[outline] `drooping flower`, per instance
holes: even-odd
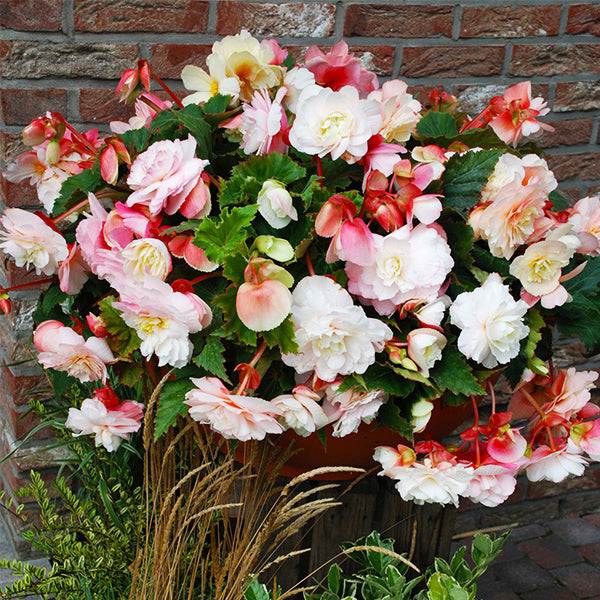
[[[530,458],[530,462],[526,468],[526,473],[529,480],[534,482],[542,480],[546,480],[558,483],[562,481],[570,475],[574,475],[578,476],[582,475],[588,462],[586,458],[582,456],[581,450],[570,440],[560,448],[553,450],[549,447],[544,445],[538,446],[533,452]]]
[[[58,270],[59,286],[62,291],[70,295],[78,294],[88,279],[87,271],[91,268],[83,258],[80,247],[77,244],[73,244],[66,259],[61,262]]]
[[[7,254],[13,258],[18,267],[28,267],[33,266],[38,274],[52,275],[58,272],[60,262],[66,259],[69,253],[66,241],[60,233],[51,227],[38,215],[18,208],[6,208],[0,220],[5,231],[0,231],[0,248]]]
[[[119,121],[111,121],[109,125],[112,132],[119,135],[131,130],[135,130],[148,127],[153,118],[158,114],[156,110],[141,98],[145,98],[150,101],[153,105],[162,110],[169,109],[172,105],[172,101],[164,101],[149,92],[143,92],[136,100],[134,106],[135,112],[135,116],[129,119],[127,123]]]
[[[581,410],[591,399],[591,391],[599,376],[597,372],[589,370],[576,371],[575,367],[571,367],[566,370],[562,369],[557,372],[550,386],[550,392],[553,399],[543,405],[542,409],[547,412],[554,412],[568,419]]]
[[[425,377],[429,377],[429,369],[441,358],[443,349],[447,343],[446,337],[440,332],[432,328],[419,328],[411,331],[407,336],[408,346],[408,355],[416,364],[421,372]]]
[[[260,191],[257,197],[257,202],[259,206],[258,211],[271,227],[275,229],[280,229],[289,224],[292,220],[296,221],[298,218],[298,214],[293,204],[292,197],[283,184],[273,179],[269,179],[264,182]]]
[[[413,433],[419,433],[425,430],[426,427],[430,420],[434,407],[433,402],[424,399],[420,399],[411,406],[411,419],[410,423],[413,429]]]
[[[186,394],[184,403],[189,406],[188,412],[193,419],[201,423],[210,425],[212,429],[228,439],[236,439],[242,441],[253,439],[261,440],[269,433],[278,434],[283,432],[284,428],[277,419],[283,414],[278,407],[268,401],[258,398],[233,394],[228,390],[220,380],[214,377],[204,377],[199,379],[191,379],[195,387]]]
[[[43,367],[64,371],[83,382],[99,380],[106,381],[107,377],[107,365],[115,361],[113,354],[104,338],[91,337],[86,340],[70,328],[55,320],[49,320],[41,323],[35,330],[33,336],[33,342],[39,352],[38,360]]]
[[[151,215],[157,215],[162,211],[170,215],[179,212],[189,218],[199,218],[206,215],[210,210],[210,198],[208,187],[202,177],[203,169],[209,162],[195,157],[196,141],[191,135],[185,140],[162,140],[154,143],[145,151],[139,154],[132,164],[127,182],[133,192],[127,199],[126,204],[131,207],[139,205],[148,206]]]
[[[344,155],[351,157],[353,162],[364,156],[368,150],[368,139],[381,128],[382,120],[379,106],[376,102],[368,100],[360,100],[358,92],[354,87],[346,86],[337,91],[315,85],[304,89],[299,98],[297,115],[290,131],[289,138],[291,145],[301,152],[322,157],[329,155],[335,160]]]
[[[384,343],[392,337],[392,333],[388,326],[377,319],[368,318],[361,307],[355,306],[349,293],[334,281],[324,276],[309,276],[301,280],[294,289],[291,316],[295,331],[295,339],[298,345],[298,352],[294,354],[283,354],[282,359],[285,364],[292,367],[299,373],[306,373],[314,370],[318,377],[325,381],[332,381],[339,375],[347,375],[353,373],[363,373],[375,360],[375,354],[383,350]]]
[[[578,234],[582,242],[582,246],[578,251],[595,256],[600,255],[600,196],[584,197],[574,205],[567,222],[573,225],[573,231]]]
[[[291,394],[286,394],[278,396],[270,402],[279,409],[282,415],[281,419],[288,428],[292,429],[298,434],[305,437],[313,433],[327,424],[329,420],[322,407],[318,402],[321,398],[321,395],[305,385],[296,385]]]
[[[474,470],[468,487],[462,495],[476,502],[488,507],[495,507],[502,503],[514,492],[517,482],[515,477],[514,470],[503,465],[489,464],[485,464],[478,467]]]
[[[95,446],[103,445],[109,452],[115,451],[123,440],[129,439],[130,434],[139,430],[143,414],[143,404],[133,401],[125,401],[109,408],[96,395],[92,398],[88,398],[83,401],[80,409],[70,408],[65,425],[74,431],[73,436],[86,435],[95,435]]]
[[[519,353],[520,341],[528,335],[529,327],[524,324],[523,318],[528,308],[527,304],[521,300],[515,301],[497,273],[491,273],[483,285],[471,292],[464,292],[457,297],[450,308],[451,323],[462,329],[458,339],[458,348],[466,356],[488,368],[507,363]]]

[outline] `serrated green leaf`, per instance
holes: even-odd
[[[296,353],[298,350],[298,346],[295,340],[295,333],[294,326],[289,316],[279,326],[269,331],[260,332],[268,346],[271,348],[275,347],[279,347],[282,353]]]
[[[400,408],[392,399],[381,406],[378,412],[377,419],[381,424],[390,429],[399,433],[403,437],[409,440],[412,440],[413,432],[413,428],[408,420],[401,415]]]
[[[150,136],[150,130],[144,127],[130,130],[119,135],[121,139],[127,147],[134,146],[137,153],[140,153],[148,147],[148,143]]]
[[[59,196],[55,201],[52,211],[52,216],[58,216],[76,204],[86,199],[89,192],[94,191],[102,181],[100,171],[99,165],[97,164],[90,169],[85,169],[79,174],[73,175],[64,181],[61,187]]]
[[[202,106],[204,113],[211,114],[215,114],[222,113],[227,110],[228,105],[232,97],[228,95],[216,94],[207,101]]]
[[[430,372],[430,377],[441,391],[449,390],[455,394],[468,396],[471,395],[481,395],[485,394],[485,390],[481,387],[471,368],[464,357],[453,343],[449,343],[444,349],[442,353],[442,357],[434,366]]]
[[[220,340],[217,336],[211,335],[206,338],[205,344],[199,355],[193,357],[193,362],[198,366],[202,368],[226,382],[230,383],[225,367],[225,359],[223,355],[225,348]]]
[[[113,297],[105,297],[99,303],[100,311],[105,327],[111,336],[109,339],[109,343],[118,356],[125,357],[139,348],[141,344],[141,340],[135,331],[128,326],[122,318],[119,311],[112,306],[112,302],[116,299]]]
[[[553,210],[558,211],[562,211],[566,209],[568,205],[567,199],[560,193],[556,190],[549,193],[549,199],[553,205]]]
[[[252,233],[250,225],[258,209],[258,205],[251,205],[242,207],[226,208],[222,209],[219,217],[209,217],[201,221],[195,233],[194,244],[203,249],[207,258],[215,263],[222,264],[226,256],[235,252],[236,248],[244,242]]]
[[[442,177],[443,183],[443,205],[468,213],[479,201],[481,193],[499,158],[503,154],[503,150],[482,150],[477,152],[471,152],[461,155],[457,154],[451,157],[446,165],[446,169]]]
[[[453,114],[433,111],[430,111],[421,118],[417,124],[417,134],[421,137],[433,138],[442,137],[452,137],[456,136],[458,132]]]
[[[197,145],[196,154],[203,158],[210,158],[212,151],[212,138],[211,129],[204,119],[204,110],[199,106],[194,104],[190,104],[181,109],[172,109],[164,110],[153,119],[151,123],[151,130],[157,132],[153,139],[161,139],[186,138],[190,134],[195,138]]]
[[[154,439],[158,439],[169,427],[175,423],[177,416],[182,416],[187,413],[188,407],[184,402],[186,393],[194,388],[194,384],[188,379],[181,379],[173,381],[168,381],[161,390],[159,398],[155,421]]]

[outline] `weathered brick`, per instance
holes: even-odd
[[[535,482],[529,484],[527,494],[527,499],[535,499],[552,497],[574,491],[580,491],[600,488],[600,470],[588,468],[582,476],[576,477],[570,477],[557,484],[552,482],[546,481]]]
[[[10,182],[0,175],[0,195],[5,206],[12,207],[39,206],[40,202],[36,192],[35,188],[24,182],[23,183],[15,184]]]
[[[62,0],[0,0],[0,15],[2,15],[2,26],[8,29],[38,31],[57,31],[61,29]]]
[[[579,180],[592,180],[600,178],[600,153],[589,152],[569,155],[552,155],[548,157],[548,162],[558,181]]]
[[[97,78],[119,78],[124,70],[135,64],[139,57],[137,46],[129,44],[122,45],[109,43],[73,42],[63,43],[51,42],[11,41],[0,44],[0,67],[4,76],[8,78],[29,78],[36,79],[45,77],[62,78],[86,77]]]
[[[557,83],[553,107],[553,111],[558,112],[579,111],[600,110],[600,82],[596,81],[578,81],[576,82],[563,82]]]
[[[376,73],[381,76],[388,76],[392,74],[395,48],[392,46],[351,46],[349,50],[358,57],[363,67]]]
[[[562,583],[579,598],[587,598],[600,597],[600,570],[586,563],[580,563],[573,565],[567,566],[556,569],[552,572],[558,579]]]
[[[28,402],[34,394],[36,398],[44,399],[51,396],[50,385],[48,381],[44,375],[40,374],[36,376],[18,376],[13,373],[10,367],[4,367],[1,372],[1,378],[2,384],[7,393],[12,399],[15,406],[19,406]]]
[[[517,76],[528,76],[539,75],[554,76],[564,74],[600,73],[600,44],[562,44],[558,45],[542,44],[538,45],[528,44],[515,45],[510,66],[510,74]]]
[[[460,111],[471,113],[478,113],[486,107],[494,96],[502,96],[510,85],[500,85],[496,84],[488,85],[471,85],[457,84],[452,86],[451,92],[457,97]],[[548,96],[549,88],[548,84],[532,84],[532,96],[536,97],[540,96],[544,98]]]
[[[61,113],[66,113],[66,91],[58,89],[2,89],[1,103],[3,119],[7,125],[27,125],[34,119],[48,111],[55,111]]]
[[[217,34],[222,35],[230,35],[238,33],[242,28],[246,29],[254,35],[263,36],[322,37],[332,36],[335,22],[335,6],[330,4],[305,3],[299,2],[279,4],[232,1],[220,1],[218,7]]]
[[[590,4],[584,4],[574,5],[569,7],[566,31],[569,34],[583,34],[600,35],[600,6],[595,2]]]
[[[153,44],[151,52],[151,64],[153,69],[159,77],[166,79],[180,79],[183,67],[189,64],[198,66],[207,71],[206,63],[206,59],[211,52],[212,46],[208,45],[188,44]]]
[[[12,431],[16,440],[24,440],[40,422],[39,416],[32,412],[27,405],[18,408],[13,405],[11,401],[4,392],[0,392],[0,419],[8,429]],[[45,427],[31,436],[37,439],[43,437],[49,437],[51,433],[50,429]]]
[[[114,89],[87,89],[85,88],[80,90],[79,101],[79,109],[81,117],[84,122],[103,123],[108,123],[114,120],[126,120],[133,116],[134,112],[133,106],[119,102]]]
[[[554,131],[543,131],[542,134],[534,138],[537,143],[545,148],[561,146],[566,146],[578,144],[586,144],[590,142],[593,121],[592,118],[580,119],[574,119],[563,121],[553,121],[546,118],[544,122],[554,127]]]
[[[582,556],[574,549],[569,546],[562,540],[556,536],[552,535],[548,535],[540,539],[533,539],[522,542],[518,547],[544,568],[550,569],[575,563],[582,561]]]
[[[501,72],[504,50],[504,46],[466,47],[408,47],[404,48],[400,74],[404,76],[417,77],[429,77],[433,76],[454,78],[458,77],[495,75]]]
[[[163,32],[205,32],[208,18],[208,2],[204,0],[75,0],[74,9],[74,21],[75,29],[79,31],[102,32],[142,31]]]
[[[347,7],[344,28],[344,36],[365,36],[410,38],[425,37],[452,37],[452,6],[446,5],[436,6],[432,4],[425,6],[394,6],[379,4],[353,4]]]
[[[495,7],[485,6],[465,6],[462,11],[461,26],[461,37],[515,38],[529,36],[552,36],[558,33],[561,10],[561,6],[544,6],[542,11],[539,6],[502,6]]]

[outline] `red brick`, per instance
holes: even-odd
[[[208,2],[203,0],[170,0],[166,2],[158,2],[151,0],[75,0],[74,9],[74,22],[76,31],[105,32],[141,31],[164,32],[205,32],[208,18]]]
[[[595,2],[590,4],[580,4],[569,7],[566,31],[567,34],[583,34],[600,35],[600,6]]]
[[[134,115],[134,109],[132,105],[128,105],[119,102],[114,89],[81,89],[79,99],[79,109],[83,122],[108,123],[113,120],[126,120]]]
[[[153,44],[151,52],[151,64],[153,69],[159,77],[167,79],[180,79],[183,67],[189,64],[198,66],[207,71],[206,63],[206,59],[211,52],[212,46],[208,45],[188,44]]]
[[[446,5],[436,6],[432,4],[425,6],[392,6],[380,4],[354,4],[347,7],[344,28],[344,36],[363,36],[413,38],[424,37],[451,37],[453,20],[452,6]]]
[[[27,403],[35,395],[36,398],[42,399],[52,396],[49,383],[44,375],[30,376],[18,376],[14,374],[10,368],[3,368],[0,373],[2,384],[6,391],[12,399],[13,403],[17,406]]]
[[[454,78],[458,77],[496,75],[501,71],[504,54],[504,46],[466,47],[408,47],[404,48],[400,72],[402,76],[419,77],[429,77],[433,76]]]
[[[600,179],[600,153],[585,153],[566,155],[552,155],[548,157],[548,162],[558,181],[579,180],[591,180]]]
[[[600,568],[600,542],[595,544],[590,544],[583,546],[579,547],[579,551],[585,558],[589,562],[595,566]]]
[[[579,563],[554,570],[553,574],[557,577],[559,581],[579,598],[600,598],[600,571],[588,564],[584,563]]]
[[[551,569],[583,561],[581,555],[559,538],[553,535],[549,535],[539,539],[533,539],[522,542],[518,547],[544,568]]]
[[[5,205],[12,207],[38,206],[40,203],[37,193],[34,187],[25,182],[17,184],[9,182],[2,176],[0,176],[0,194]]]
[[[578,44],[558,45],[542,44],[538,45],[525,44],[514,46],[510,69],[510,74],[517,76],[528,76],[539,75],[554,76],[562,74],[600,73],[600,44]]]
[[[489,7],[465,6],[462,11],[461,26],[461,37],[515,38],[529,36],[552,36],[558,34],[561,11],[561,6],[546,6],[542,9],[538,6],[507,6]]]
[[[59,89],[3,89],[1,103],[3,119],[7,125],[27,125],[34,119],[48,111],[53,111],[61,113],[66,113],[66,91]]]
[[[328,37],[333,34],[335,19],[335,5],[300,2],[293,2],[281,4],[234,1],[220,1],[218,7],[217,35],[231,35],[239,33],[240,29],[245,29],[254,35],[262,36],[319,37]]]
[[[554,127],[554,131],[544,131],[540,136],[535,137],[535,141],[541,146],[545,148],[590,143],[591,133],[593,121],[591,117],[584,119],[574,119],[563,121],[554,121],[547,119],[541,119],[546,123]]]
[[[557,484],[549,481],[529,482],[526,499],[536,499],[552,497],[572,491],[580,491],[600,488],[600,469],[589,469],[589,467],[581,477],[570,477]]]
[[[553,106],[553,111],[558,112],[579,111],[600,110],[600,82],[596,81],[579,81],[577,82],[559,82],[556,86],[555,96]]]
[[[392,46],[350,46],[350,51],[358,57],[363,67],[382,76],[391,76],[394,62],[394,56],[395,48]]]
[[[17,408],[13,405],[11,400],[7,397],[5,393],[0,392],[0,419],[8,430],[13,432],[13,437],[18,440],[23,440],[39,423],[39,416],[30,411],[28,406],[24,406]],[[48,437],[52,435],[49,426],[34,433],[31,437],[36,439]]]
[[[62,0],[0,0],[0,13],[2,16],[2,27],[9,29],[39,31],[56,31],[61,29]]]

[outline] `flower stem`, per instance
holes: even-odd
[[[479,429],[479,415],[477,403],[474,395],[470,395],[474,416],[474,423],[473,428],[477,433],[477,437],[475,440],[476,461],[476,465],[478,468],[481,464],[481,454],[480,450]]]
[[[307,249],[305,254],[305,258],[307,265],[308,271],[311,276],[315,276],[316,275],[310,254]]]
[[[31,282],[21,284],[7,288],[0,289],[0,292],[6,293],[23,289],[31,288],[40,286],[44,284],[53,282],[54,278],[52,277],[47,278]]]
[[[167,93],[170,97],[180,109],[184,108],[183,104],[170,88],[155,74],[154,70],[150,66],[150,72],[152,77]]]
[[[67,129],[75,136],[77,140],[81,143],[89,150],[92,155],[97,155],[97,150],[85,137],[72,126],[63,118],[63,121]]]
[[[77,211],[84,206],[90,202],[87,198],[86,199],[78,203],[74,206],[58,216],[51,220],[55,223],[55,224],[60,221],[66,218]]]
[[[548,425],[545,424],[546,414],[539,405],[537,401],[533,397],[530,393],[523,389],[520,390],[520,391],[528,402],[529,402],[539,415],[542,423],[546,430],[549,440],[550,446],[552,451],[555,451],[555,447],[551,429]]]

